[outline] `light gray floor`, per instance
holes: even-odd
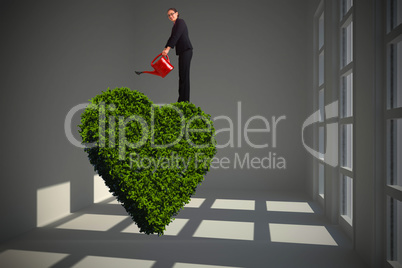
[[[217,267],[223,268],[232,267],[327,267],[367,267],[352,249],[351,241],[341,232],[338,226],[330,225],[319,207],[304,196],[297,193],[262,192],[208,191],[199,186],[190,204],[184,208],[169,226],[164,236],[140,234],[120,204],[110,198],[44,227],[38,228],[0,245],[0,267],[171,267],[208,268]]]

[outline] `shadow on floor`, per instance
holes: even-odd
[[[38,228],[0,245],[0,267],[150,267],[155,268],[162,267],[219,268],[236,267],[344,267],[367,267],[352,249],[351,241],[335,226],[329,224],[318,205],[299,193],[214,191],[200,189],[192,199],[191,203],[183,209],[167,229],[166,235],[162,236],[140,234],[122,206],[112,199],[105,200],[44,227]]]

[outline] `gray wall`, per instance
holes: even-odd
[[[318,7],[321,1],[319,0],[311,0],[309,3],[308,16],[310,24],[309,27],[312,30],[308,32],[309,36],[311,59],[312,64],[311,69],[312,73],[310,82],[311,88],[305,92],[306,98],[307,113],[310,115],[317,111],[319,109],[318,104],[318,91],[316,86],[318,78],[313,75],[317,75],[318,64],[313,62],[315,61],[314,54],[317,46],[318,45],[314,43],[317,37],[316,35],[319,29],[314,29],[314,24],[315,14]],[[318,190],[317,178],[318,174],[316,174],[318,169],[317,164],[317,160],[310,155],[308,155],[309,164],[306,164],[307,175],[306,178],[306,190],[308,194],[311,198],[316,199],[316,193]],[[307,145],[318,151],[318,125],[314,124],[312,127],[306,128],[304,133],[305,137],[305,141]]]
[[[127,87],[141,91],[156,103],[171,103],[177,100],[178,68],[164,79],[149,75],[136,76],[133,70],[150,69],[150,61],[161,52],[170,34],[172,24],[166,17],[167,8],[176,7],[187,23],[194,48],[191,73],[191,101],[213,116],[227,115],[234,121],[235,147],[219,149],[217,158],[228,157],[232,162],[232,169],[213,169],[206,177],[202,189],[230,189],[263,190],[280,189],[306,191],[307,176],[311,174],[311,158],[301,144],[301,125],[311,112],[312,58],[312,21],[310,1],[291,0],[281,1],[220,1],[35,1],[3,2],[0,12],[2,93],[0,109],[2,117],[2,173],[0,195],[2,199],[0,241],[35,227],[37,222],[37,190],[69,181],[71,186],[70,210],[74,211],[93,203],[93,170],[84,151],[69,144],[64,131],[64,121],[67,113],[75,105],[83,103],[108,88]],[[253,150],[242,138],[242,147],[237,147],[237,104],[240,100],[242,107],[242,130],[247,119],[258,114],[271,121],[271,117],[285,115],[287,119],[278,123],[276,149],[271,146],[272,133],[250,133],[250,139],[257,144],[269,143],[269,148]],[[252,157],[266,157],[271,152],[286,159],[286,169],[233,169],[235,152],[242,157],[247,153]],[[221,144],[227,143],[229,133],[220,133],[217,140]],[[229,127],[225,120],[216,120],[215,129]],[[263,128],[262,120],[257,120],[250,124],[250,128]],[[178,67],[176,53],[171,50],[170,55],[173,65]],[[79,124],[79,115],[75,115],[73,125]]]
[[[355,149],[356,154],[354,158],[355,173],[354,200],[355,219],[354,234],[355,248],[359,255],[369,262],[371,267],[386,267],[385,263],[387,259],[386,254],[387,229],[385,225],[386,221],[386,212],[384,187],[386,178],[385,173],[385,141],[384,136],[386,125],[384,118],[385,88],[385,62],[384,31],[385,27],[383,18],[385,9],[385,1],[362,1],[356,1],[355,8],[355,25],[354,34],[356,63],[355,68],[356,77],[363,77],[368,79],[355,79],[355,110],[356,114],[355,125]],[[375,26],[367,28],[362,25],[368,25],[375,20]]]

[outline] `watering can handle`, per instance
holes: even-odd
[[[162,53],[160,53],[160,54],[155,57],[155,58],[151,63],[152,66],[153,64],[158,57],[162,55]],[[167,60],[170,64],[170,61],[168,55],[166,55]]]

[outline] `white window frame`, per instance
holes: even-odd
[[[354,119],[354,83],[352,78],[351,89],[351,95],[347,96],[343,93],[343,85],[342,80],[347,78],[348,74],[353,76],[354,70],[354,57],[353,52],[354,48],[353,43],[354,33],[353,15],[354,13],[353,0],[342,0],[338,3],[340,4],[339,41],[340,43],[339,72],[339,92],[338,96],[339,102],[339,181],[340,188],[339,195],[340,204],[339,217],[339,222],[342,228],[353,238],[354,214],[353,206],[354,202],[355,180],[353,164],[355,155],[354,140],[355,139],[354,128],[355,124]],[[343,166],[344,155],[343,146],[344,139],[343,134],[344,126],[351,126],[350,148],[348,148],[351,153],[352,154],[348,156],[352,166],[348,167]],[[344,97],[351,97],[350,103],[351,105],[351,114],[347,116],[342,115],[344,103]],[[348,26],[350,26],[350,36],[345,36],[345,32]],[[351,62],[345,62],[345,51]],[[344,6],[351,7],[347,10]],[[344,179],[350,177],[350,181]],[[344,185],[345,181],[350,182]],[[344,37],[348,37],[346,42]]]

